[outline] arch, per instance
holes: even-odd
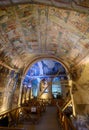
[[[54,56],[50,56],[46,55],[45,56],[44,55],[35,57],[31,60],[30,60],[28,64],[25,68],[23,72],[22,80],[21,84],[22,82],[20,90],[22,91],[23,87],[23,82],[26,75],[30,67],[32,67],[32,65],[33,65],[39,61],[44,60],[52,60],[57,62],[61,65],[62,65],[65,70],[67,79],[70,81],[71,78],[69,73],[69,69],[65,63],[60,59]],[[21,97],[21,93],[20,92],[19,105],[20,103]]]
[[[69,67],[62,61],[62,59],[54,56],[48,55],[50,56],[46,55],[44,56],[43,54],[42,56],[38,56],[32,59],[25,68],[23,72],[23,78],[25,76],[28,70],[32,65],[41,60],[46,59],[50,59],[58,62],[65,68],[67,75],[69,81],[71,78],[69,71]]]

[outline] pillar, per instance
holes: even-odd
[[[72,80],[70,80],[69,83],[70,89],[70,93],[72,102],[73,114],[75,116],[76,116],[75,109],[74,99],[72,89]]]
[[[50,78],[48,86],[48,98],[51,99],[52,99],[52,79]]]
[[[5,111],[5,110],[13,108],[12,107],[12,101],[14,93],[15,92],[17,79],[16,78],[16,73],[13,71],[11,69],[7,78],[7,84],[5,89],[3,101],[2,110],[0,111]]]
[[[26,101],[30,100],[31,90],[28,86],[27,88],[26,97]]]

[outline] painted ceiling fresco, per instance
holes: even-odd
[[[51,60],[46,59],[44,60],[39,61],[32,65],[28,71],[27,72],[24,79],[23,84],[28,86],[31,82],[32,84],[32,81],[36,83],[34,84],[36,84],[41,80],[45,78],[46,80],[50,80],[50,77],[52,79],[56,78],[63,79],[67,79],[66,71],[64,67],[58,62]]]
[[[89,15],[88,13],[78,12],[70,10],[66,10],[59,8],[44,5],[30,4],[24,4],[20,5],[10,6],[6,7],[4,6],[0,8],[0,63],[3,63],[9,65],[7,66],[22,68],[20,67],[26,66],[26,65],[31,57],[41,55],[43,54],[56,56],[56,57],[60,58],[66,63],[70,66],[73,66],[77,64],[89,54]],[[0,0],[1,4],[7,3],[5,4],[12,3],[19,2],[15,0],[3,0],[5,1],[1,2]],[[80,0],[80,4],[75,0],[75,3],[82,6],[83,1]],[[69,3],[69,0],[66,0],[65,4]],[[86,0],[85,4],[84,8],[88,2],[87,0]],[[62,3],[64,1],[62,0],[58,0]],[[55,0],[55,3],[59,1]],[[88,8],[87,6],[87,10],[88,12]],[[21,0],[19,1],[22,2]]]
[[[66,70],[65,69],[60,63],[53,60],[46,59],[44,60],[39,61],[32,65],[28,71],[27,72],[24,78],[23,82],[23,86],[30,87],[32,87],[33,95],[33,96],[37,96],[37,92],[39,88],[41,81],[46,83],[47,82],[53,81],[52,82],[52,92],[61,92],[61,86],[60,81],[61,79],[64,80],[66,79],[67,80]],[[44,91],[47,92],[49,91]],[[40,89],[42,89],[41,87]]]
[[[22,4],[26,3],[35,4],[44,4],[52,6],[64,8],[76,10],[83,12],[88,12],[89,14],[89,9],[87,9],[89,6],[89,0],[0,0],[0,6],[5,6],[12,5],[12,6],[16,4]]]

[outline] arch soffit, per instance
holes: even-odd
[[[68,79],[70,80],[71,79],[69,71],[69,67],[59,58],[54,56],[38,56],[29,61],[28,65],[26,66],[23,73],[23,78],[25,76],[28,70],[32,65],[41,60],[46,59],[50,59],[58,62],[65,68],[67,75]]]

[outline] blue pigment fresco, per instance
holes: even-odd
[[[59,98],[57,97],[61,95],[61,89],[60,78],[59,77],[55,77],[52,82],[52,90],[53,98]]]
[[[41,60],[32,65],[26,74],[25,79],[24,77],[23,85],[27,85],[29,88],[29,86],[32,87],[34,95],[36,96],[37,94],[37,89],[39,85],[41,80],[45,78],[45,79],[49,80],[49,78],[54,78],[56,79],[54,80],[58,82],[58,80],[62,79],[66,79],[67,78],[66,75],[66,71],[64,67],[58,62],[54,61],[55,60],[43,59],[45,60]],[[55,75],[57,77],[59,78],[56,78],[55,77]],[[61,90],[60,87],[59,89]]]

